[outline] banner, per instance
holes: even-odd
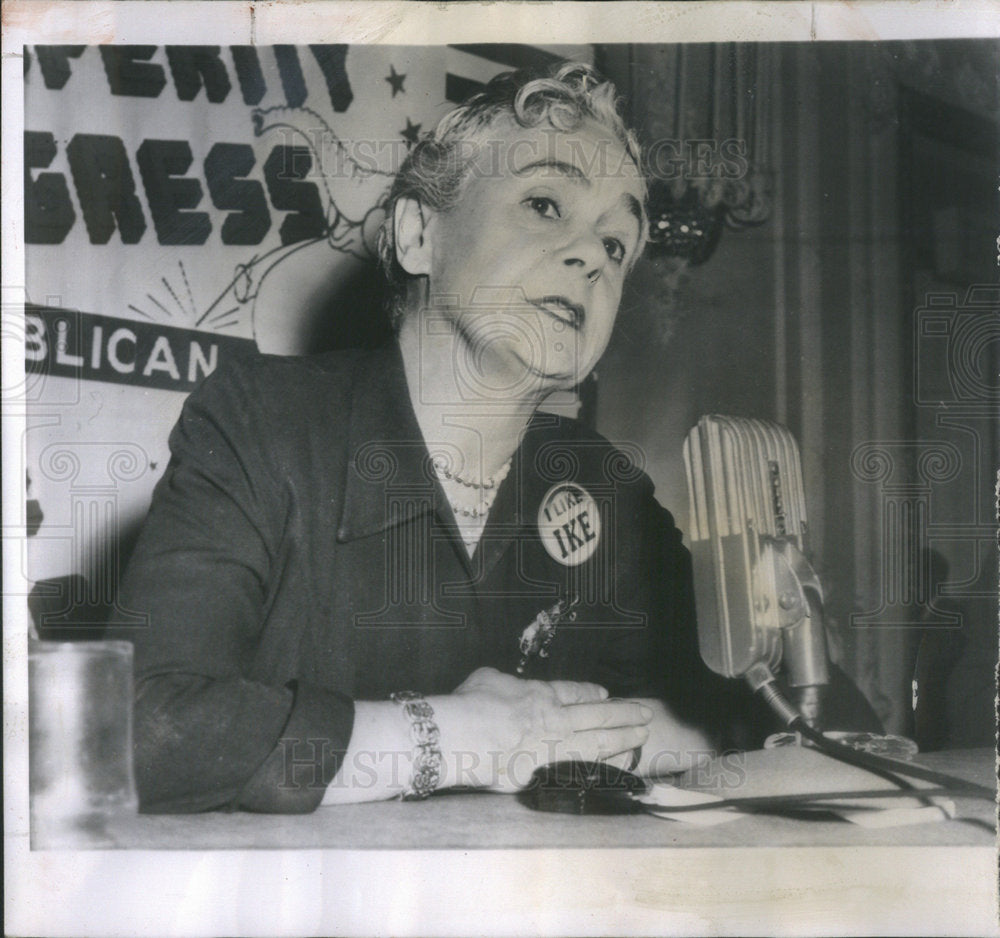
[[[410,47],[326,45],[294,46],[38,46],[25,48],[24,192],[26,256],[25,321],[29,541],[22,562],[31,581],[33,618],[66,626],[129,619],[113,606],[117,580],[169,455],[166,441],[187,393],[228,359],[253,352],[300,354],[373,341],[387,331],[374,245],[392,178],[418,137],[500,71],[570,58],[592,61],[590,47],[541,48],[513,45]]]
[[[221,355],[232,357],[256,350],[250,340],[221,335],[214,335],[163,325],[28,305],[25,314],[25,353],[28,375],[33,379],[43,375],[125,384],[141,383],[145,386],[170,390],[191,390],[202,378],[215,371]]]
[[[324,318],[358,314],[356,281],[370,274],[385,197],[394,174],[421,133],[496,73],[514,66],[554,62],[554,53],[523,46],[470,46],[417,48],[325,46],[200,46],[35,46],[26,54],[25,211],[28,299],[48,307],[71,308],[254,340],[263,352],[312,352]]]

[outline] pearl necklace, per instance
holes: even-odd
[[[483,493],[481,498],[475,503],[471,505],[454,498],[446,492],[448,500],[456,518],[472,519],[472,523],[479,522],[483,525],[495,499],[499,487],[509,472],[511,462],[509,458],[497,473],[480,483],[467,480],[445,468],[441,460],[432,460],[433,469],[443,484],[451,484],[473,489]]]
[[[495,476],[491,476],[481,482],[476,482],[465,479],[456,473],[449,471],[441,461],[434,461],[434,467],[438,475],[445,480],[458,483],[463,486],[480,490],[493,490],[506,477],[510,467],[510,459],[508,459]]]

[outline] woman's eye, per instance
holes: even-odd
[[[604,245],[609,257],[614,261],[619,264],[623,262],[626,252],[623,243],[617,239],[608,237],[604,239]]]
[[[561,218],[559,209],[557,205],[551,198],[537,196],[526,199],[526,204],[534,211],[543,217],[550,218]]]

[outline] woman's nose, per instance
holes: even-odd
[[[599,278],[607,260],[607,254],[601,239],[592,236],[588,239],[580,238],[567,249],[564,264],[577,269],[582,272],[591,283],[596,282]]]

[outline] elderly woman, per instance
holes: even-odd
[[[327,803],[425,795],[458,784],[514,792],[540,764],[568,758],[605,759],[643,771],[675,771],[709,745],[705,735],[675,715],[690,696],[693,672],[687,557],[669,514],[655,502],[650,481],[602,437],[537,408],[552,391],[574,387],[593,369],[609,341],[627,274],[644,247],[644,189],[637,144],[615,110],[614,89],[583,65],[565,65],[551,78],[503,75],[445,119],[413,149],[391,189],[381,251],[394,291],[395,340],[385,348],[292,359],[262,356],[211,376],[189,399],[171,437],[172,456],[123,584],[122,603],[148,615],[148,627],[131,636],[136,644],[136,766],[144,810],[191,811],[223,807],[300,812]]]

